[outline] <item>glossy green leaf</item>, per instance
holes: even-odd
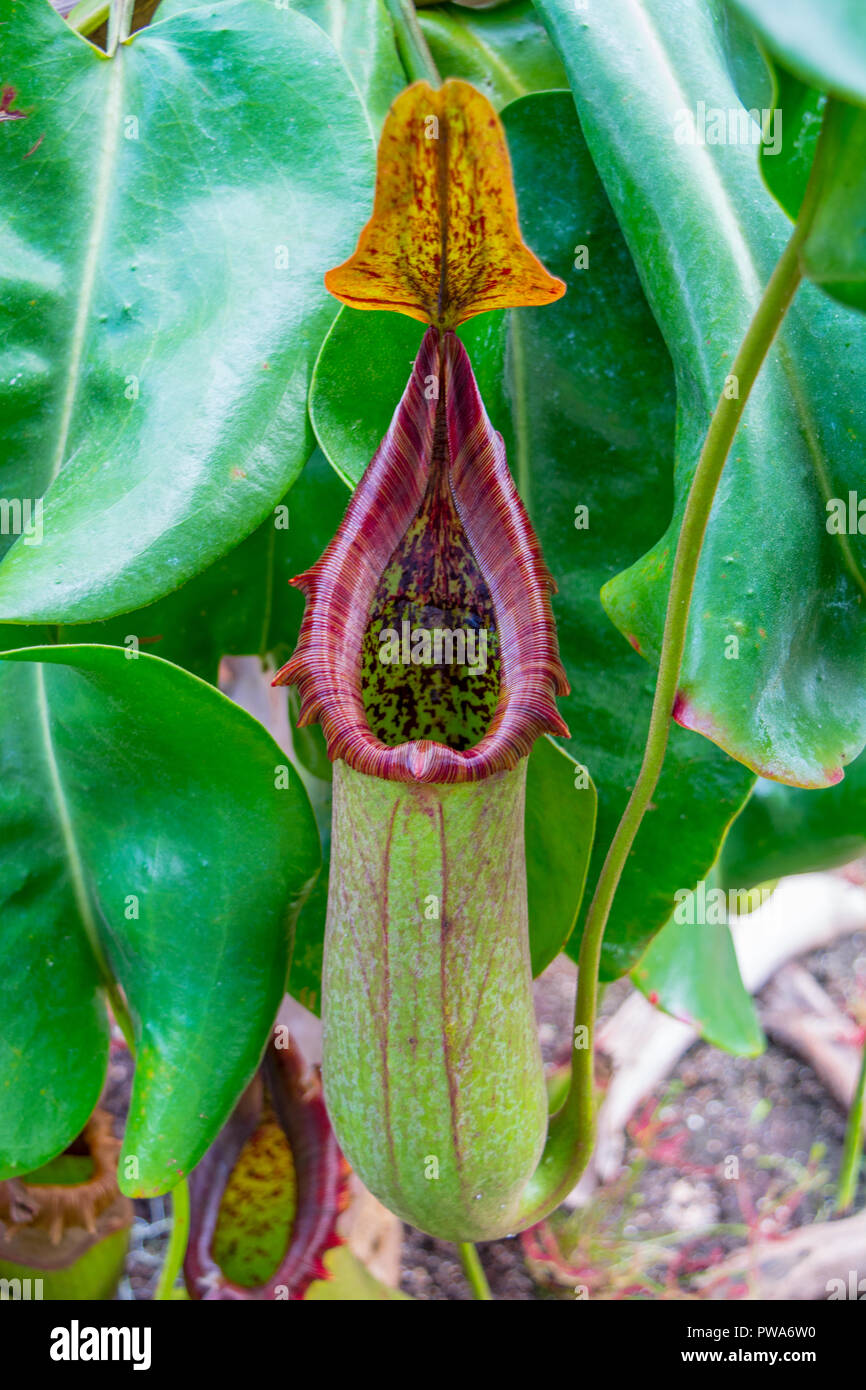
[[[168,660],[215,684],[221,656],[271,655],[276,667],[287,659],[294,646],[304,607],[301,593],[289,587],[289,580],[316,561],[341,520],[347,499],[346,489],[316,450],[292,490],[274,510],[272,517],[235,549],[172,594],[147,607],[104,622],[59,627],[59,641],[118,645],[130,650],[137,643],[140,649]],[[0,624],[0,648],[15,646],[22,629]]]
[[[384,311],[359,311],[342,307],[323,344],[314,369],[309,408],[318,444],[339,476],[352,488],[356,485],[385,434],[401,397],[423,337],[423,326],[408,317]]]
[[[297,721],[300,713],[300,698],[296,687],[289,687],[287,692],[289,712],[292,728],[293,751],[300,766],[312,777],[319,781],[332,782],[332,765],[328,757],[326,741],[320,725],[314,724],[298,727]]]
[[[781,150],[775,155],[762,145],[760,156],[760,169],[767,186],[793,221],[798,215],[808,180],[820,131],[826,98],[823,94],[808,86],[782,68],[775,68],[776,88],[773,106],[781,112],[782,140]]]
[[[593,844],[597,807],[597,792],[585,768],[547,736],[541,737],[532,748],[527,769],[525,839],[530,949],[533,976],[539,976],[564,948],[573,930],[582,901]]]
[[[391,102],[407,81],[397,54],[392,24],[382,0],[285,0],[284,8],[291,8],[314,22],[327,33],[351,75],[367,111],[374,133],[378,135]],[[211,2],[211,0],[163,0],[154,17],[158,21]]]
[[[844,304],[866,312],[866,109],[833,99],[827,106],[820,167],[820,197],[800,258],[803,271],[825,291]]]
[[[653,687],[652,674],[611,628],[599,601],[599,588],[610,575],[635,558],[670,517],[668,462],[674,439],[670,362],[645,302],[620,232],[583,143],[570,96],[550,93],[524,97],[502,113],[514,168],[522,228],[529,246],[569,285],[565,298],[550,307],[481,316],[462,330],[490,418],[505,438],[510,464],[559,588],[553,606],[572,695],[560,704],[573,732],[572,754],[587,765],[598,790],[598,825],[589,884],[593,883],[635,778],[643,750]],[[753,779],[705,740],[674,728],[662,779],[627,867],[606,936],[603,969],[609,979],[629,969],[670,913],[675,890],[693,885],[713,862],[726,826],[741,804]],[[422,332],[400,316],[342,310],[322,350],[314,376],[311,410],[317,435],[328,458],[350,481],[357,481],[384,433],[405,384]],[[544,172],[550,149],[558,152],[555,187]],[[588,248],[589,268],[575,270],[576,246]],[[588,529],[576,529],[576,507],[588,507]],[[548,808],[551,823],[562,813],[559,799]],[[577,880],[582,874],[578,856],[571,869]]]
[[[725,0],[728,5],[749,21],[767,47],[788,68],[812,86],[866,104],[866,10],[860,0]]]
[[[816,147],[826,96],[807,85],[772,59],[747,21],[733,7],[722,5],[717,14],[728,71],[741,105],[755,115],[756,121],[762,124],[764,138],[759,148],[759,164],[765,183],[792,220],[796,219],[804,194]]]
[[[420,24],[441,78],[462,78],[483,92],[497,109],[530,92],[568,87],[568,81],[562,64],[529,0],[517,0],[496,10],[467,11],[449,3],[419,13]]]
[[[729,926],[725,923],[703,922],[698,924],[678,921],[673,916],[651,943],[647,951],[631,972],[632,981],[659,1008],[695,1028],[705,1041],[737,1056],[756,1056],[764,1049],[765,1041],[753,1002],[742,981]]]
[[[859,485],[866,425],[866,321],[804,284],[758,379],[719,488],[697,577],[677,708],[678,721],[706,735],[753,769],[780,780],[816,787],[836,781],[866,741],[866,608],[863,537],[828,533],[826,503]],[[746,123],[747,142],[739,140],[739,105],[713,10],[695,0],[612,0],[581,15],[565,0],[537,0],[568,67],[584,133],[675,364],[678,408],[674,515],[658,543],[604,588],[605,607],[625,635],[652,660],[657,661],[674,547],[688,486],[713,408],[768,277],[790,232],[790,224],[761,184],[756,156],[759,127]],[[723,115],[725,144],[709,141],[721,133],[713,112]],[[728,112],[734,112],[735,142],[728,140]]]
[[[396,48],[392,23],[382,0],[291,0],[292,7],[320,25],[335,44],[358,89],[376,135],[380,132],[391,103],[407,82]]]
[[[803,272],[836,300],[862,311],[866,306],[866,181],[863,176],[866,147],[866,111],[835,98],[828,108],[826,94],[808,85],[758,49],[754,38],[734,10],[725,13],[729,42],[729,66],[739,70],[738,92],[744,104],[759,111],[772,106],[772,124],[766,129],[760,152],[760,168],[767,186],[793,221],[798,215],[812,167],[822,125],[826,115],[826,130],[820,169],[821,188],[811,228],[799,258]],[[772,100],[755,96],[761,86],[760,69],[773,85]],[[733,19],[736,36],[730,32]],[[731,70],[736,84],[738,72]]]
[[[332,798],[332,781],[301,774],[313,807],[321,845],[322,869],[298,917],[294,948],[287,988],[289,993],[309,1010],[319,1016],[321,1008],[322,971],[330,869]],[[297,739],[297,730],[293,728],[293,736]]]
[[[759,779],[748,802],[732,826],[720,857],[723,886],[745,889],[788,875],[826,869],[845,863],[866,853],[866,756],[862,755],[849,768],[843,782],[833,788],[809,791]]]
[[[133,1196],[165,1191],[194,1166],[221,1126],[258,1061],[285,985],[292,921],[319,865],[318,838],[306,795],[279,748],[257,722],[209,686],[152,655],[129,659],[115,647],[79,646],[30,649],[6,655],[0,663],[0,785],[2,921],[0,940],[0,1175],[27,1172],[60,1152],[78,1134],[97,1100],[105,1074],[108,1039],[102,980],[117,980],[128,1001],[136,1037],[137,1063],[120,1171],[123,1189]]]
[[[26,5],[0,0],[5,84],[13,86],[26,118],[0,124],[2,319],[0,373],[4,497],[31,503],[45,496],[40,535],[3,535],[8,550],[0,566],[0,620],[20,622],[89,621],[128,611],[163,596],[230,550],[263,521],[296,477],[311,449],[305,402],[313,360],[335,311],[321,276],[350,251],[369,206],[373,181],[373,139],[355,87],[331,42],[319,27],[293,11],[235,0],[190,10],[137,33],[111,60],[73,33],[45,0]]]
[[[173,594],[144,609],[105,622],[58,629],[60,641],[108,644],[158,655],[215,684],[222,655],[268,655],[276,668],[288,659],[295,645],[304,607],[303,596],[288,584],[290,579],[316,562],[340,524],[348,496],[345,486],[317,449],[291,492],[275,510],[274,516],[236,549]],[[330,767],[319,728],[296,729],[292,718],[294,750],[314,810],[322,844],[323,868],[297,919],[288,991],[314,1012],[319,1012],[330,834]],[[23,629],[0,625],[0,649],[14,647]],[[51,642],[52,629],[25,629],[30,642]]]
[[[345,486],[317,449],[291,492],[275,510],[275,516],[227,556],[173,594],[147,608],[101,623],[60,629],[60,640],[114,644],[130,650],[136,640],[141,650],[162,656],[215,684],[220,660],[223,655],[269,655],[274,668],[288,659],[295,645],[304,607],[303,596],[288,581],[316,562],[339,525],[348,497]],[[319,727],[298,729],[291,719],[295,755],[314,810],[322,844],[323,868],[297,919],[288,991],[315,1013],[319,1008],[324,927],[327,900],[330,829],[330,766]],[[0,626],[0,646],[13,646],[18,628]]]
[[[716,10],[721,49],[731,81],[743,106],[757,111],[759,124],[762,110],[773,107],[774,87],[774,74],[772,64],[749,23],[734,10],[722,4]]]

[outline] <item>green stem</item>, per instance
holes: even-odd
[[[855,1198],[863,1151],[864,1110],[866,1106],[866,1042],[864,1042],[859,1075],[848,1118],[836,1198],[836,1211],[845,1212],[852,1206]]]
[[[487,1301],[493,1301],[491,1292],[475,1245],[469,1242],[458,1244],[457,1248],[464,1273],[476,1300]]]
[[[594,1033],[602,940],[620,878],[662,771],[685,647],[690,607],[702,546],[717,488],[735,435],[757,376],[802,278],[799,256],[819,198],[829,101],[806,192],[795,228],[774,270],[736,356],[730,374],[736,381],[738,395],[731,400],[723,391],[718,398],[687,497],[674,560],[656,686],[644,754],[639,774],[607,853],[587,915],[580,949],[574,1023],[574,1060],[570,1087],[563,1107],[551,1120],[547,1142],[538,1168],[526,1189],[520,1222],[521,1228],[539,1221],[565,1198],[587,1166],[595,1140]]]
[[[108,29],[106,45],[106,55],[111,58],[115,55],[118,45],[126,40],[129,36],[132,22],[135,0],[111,0],[108,18]]]
[[[75,31],[84,36],[88,35],[105,23],[109,13],[110,6],[107,0],[80,0],[67,15],[67,22]]]
[[[131,1057],[135,1060],[136,1054],[133,1024],[124,998],[118,986],[110,976],[104,976],[104,984],[111,1008],[112,1013],[122,1033]]]
[[[385,0],[386,7],[394,25],[397,49],[402,63],[411,81],[425,81],[435,88],[441,87],[441,79],[420,26],[412,0]]]
[[[187,1180],[183,1178],[171,1191],[172,1209],[172,1226],[166,1254],[154,1296],[154,1301],[166,1301],[172,1298],[175,1284],[181,1269],[188,1241],[190,1218],[190,1200]]]

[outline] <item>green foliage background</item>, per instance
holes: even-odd
[[[407,82],[390,8],[380,0],[220,0],[202,5],[169,0],[111,58],[70,29],[46,0],[0,0],[0,81],[20,117],[0,121],[0,490],[4,499],[41,499],[41,543],[4,522],[0,543],[0,646],[16,654],[0,663],[0,1178],[49,1161],[79,1131],[101,1088],[107,1053],[106,995],[123,991],[135,1030],[139,1063],[125,1153],[128,1192],[163,1191],[204,1152],[255,1066],[286,979],[297,922],[290,990],[317,1007],[326,891],[329,781],[317,734],[296,735],[292,768],[268,734],[213,689],[221,656],[254,654],[279,664],[293,647],[303,605],[286,584],[324,549],[402,394],[421,329],[401,316],[338,311],[321,276],[350,253],[372,206],[376,140],[390,102]],[[864,537],[827,532],[826,502],[858,488],[866,433],[866,14],[846,0],[609,0],[586,11],[569,0],[513,0],[485,12],[448,4],[424,8],[419,22],[440,73],[474,81],[503,114],[525,239],[569,291],[554,307],[482,315],[461,332],[559,590],[555,611],[572,693],[563,706],[574,737],[567,753],[546,739],[531,758],[527,834],[533,966],[541,970],[564,944],[577,954],[584,883],[594,880],[641,763],[678,521],[713,405],[802,199],[824,110],[832,149],[802,267],[808,278],[761,375],[730,456],[700,565],[675,726],[663,776],[628,863],[605,939],[603,975],[635,969],[641,987],[731,1051],[752,1052],[762,1044],[725,927],[682,940],[669,920],[675,892],[718,870],[735,887],[846,858],[862,848],[866,730]],[[782,143],[679,140],[683,111],[781,111]]]

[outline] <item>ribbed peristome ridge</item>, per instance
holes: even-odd
[[[503,442],[488,420],[466,352],[454,333],[427,329],[408,386],[385,437],[353,495],[340,528],[318,563],[291,582],[305,593],[307,603],[297,649],[273,683],[297,685],[301,699],[300,725],[321,722],[331,760],[343,759],[356,771],[401,782],[447,783],[476,781],[515,766],[544,732],[570,737],[553,699],[569,690],[560,659],[549,597],[554,586],[528,518],[508,470]],[[498,700],[487,732],[474,746],[461,750],[431,739],[414,739],[390,747],[371,731],[362,696],[362,646],[380,579],[424,502],[436,448],[443,447],[443,418],[448,483],[456,512],[493,603],[500,663]],[[438,400],[429,383],[438,382]]]

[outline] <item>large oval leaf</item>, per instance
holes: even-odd
[[[307,796],[277,745],[255,720],[207,685],[152,655],[129,659],[115,647],[81,646],[26,649],[0,659],[0,879],[2,910],[0,941],[0,1177],[26,1172],[59,1153],[82,1127],[100,1092],[107,1059],[107,1024],[101,989],[107,977],[119,982],[128,1001],[136,1035],[137,1065],[120,1171],[124,1189],[132,1196],[165,1191],[194,1166],[225,1120],[258,1060],[285,985],[292,920],[319,864],[318,839]]]
[[[751,23],[769,49],[784,62],[787,68],[815,87],[866,104],[866,13],[860,0],[767,0],[725,0],[728,4]]]
[[[328,35],[349,70],[364,104],[374,132],[378,134],[392,100],[407,82],[396,50],[393,27],[382,0],[284,0],[280,7],[293,9],[318,24]],[[162,0],[154,16],[154,23],[210,2],[210,0]]]
[[[527,772],[525,822],[525,842],[531,966],[533,977],[541,974],[567,944],[574,928],[584,893],[594,837],[598,795],[587,770],[547,735],[537,740],[530,755]]]
[[[784,876],[821,870],[844,864],[866,853],[866,755],[862,754],[849,769],[843,782],[834,788],[809,791],[759,779],[750,800],[732,826],[720,858],[724,887],[749,888]]]
[[[801,255],[801,264],[805,273],[826,292],[844,304],[866,312],[866,125],[866,108],[831,99],[825,113],[820,172],[820,197]]]
[[[340,522],[347,500],[347,491],[317,450],[289,494],[277,505],[272,516],[239,546],[170,595],[149,606],[103,622],[61,626],[55,631],[59,641],[137,648],[170,661],[212,683],[216,683],[220,658],[225,655],[272,655],[276,668],[286,660],[294,647],[303,611],[303,597],[288,585],[293,576],[304,571],[318,558]],[[20,645],[22,630],[32,645],[51,641],[54,631],[0,624],[0,650]]]
[[[0,536],[7,553],[0,566],[0,622],[88,621],[136,608],[177,588],[248,535],[285,493],[311,451],[305,401],[312,362],[336,309],[322,285],[322,272],[348,254],[370,205],[373,179],[372,138],[354,85],[323,29],[292,10],[235,0],[190,10],[137,33],[111,60],[73,33],[45,0],[26,5],[0,0],[4,85],[13,86],[25,119],[0,123],[0,274],[3,280],[0,385],[3,496],[28,504],[45,496],[39,535]]]
[[[866,109],[835,97],[829,100],[826,94],[804,83],[766,53],[760,54],[752,31],[732,13],[729,34],[739,65],[745,60],[753,65],[748,77],[749,95],[737,87],[746,106],[773,107],[772,118],[760,150],[760,168],[767,185],[792,219],[798,216],[816,152],[819,132],[824,128],[820,168],[814,172],[818,182],[809,231],[800,252],[801,270],[827,293],[853,308],[866,309],[866,182],[863,177],[866,142]],[[760,84],[760,68],[766,80],[772,79],[772,101],[752,99]],[[815,31],[822,34],[822,18],[815,12]],[[858,26],[866,38],[866,10]],[[754,54],[758,54],[759,68],[754,67]]]
[[[590,878],[597,874],[640,764],[653,690],[652,674],[611,628],[599,601],[599,589],[615,570],[630,562],[670,518],[668,462],[674,443],[671,365],[647,307],[625,245],[580,134],[571,96],[551,92],[524,97],[503,111],[524,234],[531,248],[569,285],[565,297],[552,306],[482,316],[462,330],[491,421],[504,435],[511,467],[560,591],[553,600],[562,654],[573,690],[561,706],[574,736],[572,753],[588,766],[598,790],[598,826]],[[675,890],[692,887],[713,862],[726,827],[753,782],[749,774],[695,734],[674,729],[663,776],[627,866],[605,937],[603,972],[609,979],[627,971],[670,915]],[[356,482],[388,426],[420,340],[420,330],[401,316],[342,310],[317,362],[311,399],[313,423],[324,451],[344,476]],[[556,834],[562,793],[549,802],[549,823]],[[557,150],[557,182],[552,189],[545,160]],[[587,269],[575,269],[581,245],[590,257]],[[578,881],[584,869],[577,853],[570,871]],[[579,507],[587,507],[587,526],[577,529]],[[568,948],[576,954],[580,937],[576,932]]]
[[[866,603],[866,539],[829,533],[826,501],[846,497],[862,478],[862,441],[866,434],[866,321],[804,284],[758,379],[719,488],[697,577],[676,713],[679,722],[708,736],[749,767],[779,780],[818,787],[835,781],[866,741]],[[648,554],[606,586],[605,605],[620,629],[653,661],[659,652],[672,560],[686,495],[709,419],[768,277],[790,233],[790,223],[761,184],[756,157],[761,128],[747,117],[732,86],[718,13],[697,0],[612,0],[579,14],[567,0],[537,0],[568,67],[584,132],[675,364],[678,402],[676,502],[673,520]]]
[[[797,218],[808,181],[821,127],[826,98],[823,94],[807,86],[780,67],[773,67],[773,75],[775,79],[774,108],[779,111],[782,128],[781,149],[774,153],[768,145],[762,145],[760,153],[760,168],[767,186],[793,221]]]
[[[357,87],[368,114],[374,133],[378,136],[391,103],[406,84],[407,80],[397,53],[392,22],[385,9],[384,0],[291,0],[292,7],[320,25],[335,44]]]

